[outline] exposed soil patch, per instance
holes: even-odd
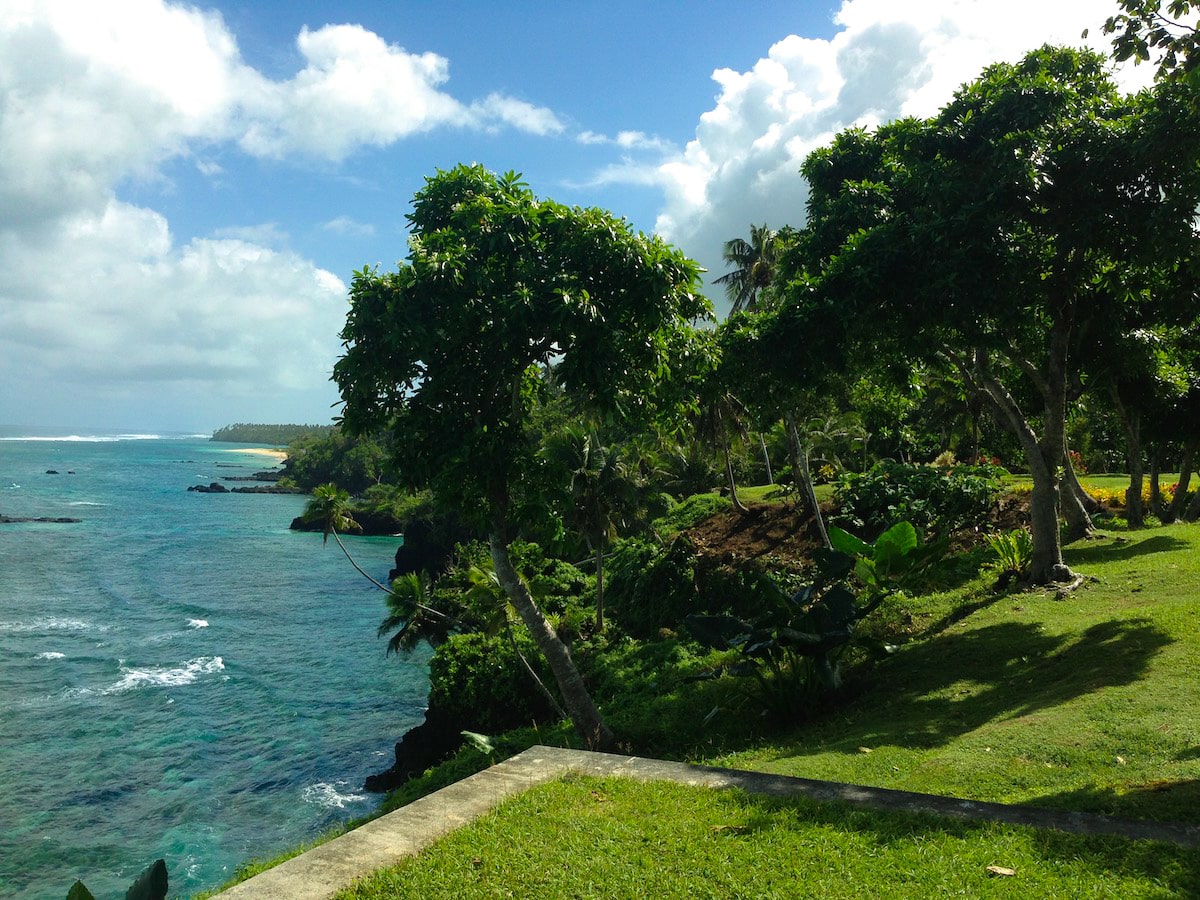
[[[709,565],[725,565],[733,567],[749,561],[756,561],[770,568],[798,569],[807,564],[813,551],[822,544],[812,516],[802,516],[794,505],[785,504],[751,504],[749,516],[743,516],[734,511],[721,512],[710,517],[686,532],[687,537],[694,543],[698,558]]]
[[[755,560],[768,568],[798,570],[809,563],[813,551],[822,544],[812,516],[801,517],[797,507],[789,503],[777,504],[750,504],[750,516],[743,516],[731,510],[715,514],[684,533],[695,545],[697,557],[704,565],[734,567]],[[1021,527],[1028,527],[1030,495],[1026,493],[1012,493],[1001,496],[988,520],[986,532],[1006,532]],[[977,545],[984,539],[985,530],[967,529],[957,533],[950,546],[954,552],[961,552]],[[832,508],[825,503],[821,508],[827,521]],[[861,535],[867,540],[875,535]]]

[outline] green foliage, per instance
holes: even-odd
[[[629,634],[637,636],[653,636],[662,627],[676,627],[685,615],[695,611],[696,599],[694,547],[685,537],[677,537],[665,548],[654,542],[639,538],[626,539],[617,544],[609,558],[607,598],[612,618]]]
[[[290,443],[287,458],[284,465],[284,475],[306,490],[311,490],[324,483],[332,483],[353,495],[360,495],[382,481],[387,475],[388,447],[386,441],[370,436],[353,437],[336,428],[321,433],[302,435]]]
[[[716,513],[727,511],[733,507],[729,498],[713,493],[691,494],[653,522],[652,526],[656,532],[665,537],[677,534],[694,526]]]
[[[334,426],[328,425],[262,424],[238,423],[224,426],[215,430],[210,440],[226,442],[261,443],[276,447],[283,447],[301,439],[326,435],[334,431]]]
[[[454,634],[436,649],[430,661],[430,705],[450,715],[466,729],[492,734],[528,724],[533,721],[548,722],[556,718],[524,669],[513,648],[508,634]],[[543,681],[554,682],[531,639],[522,631],[513,631],[517,645]]]
[[[817,550],[813,581],[790,596],[776,589],[774,607],[755,621],[731,615],[689,615],[685,620],[686,629],[702,644],[715,649],[739,649],[744,662],[737,670],[755,676],[762,705],[777,718],[792,722],[812,704],[819,691],[834,691],[841,687],[840,658],[855,635],[858,623],[876,609],[918,565],[926,562],[939,548],[921,547],[913,524],[901,521],[880,535],[874,543],[867,543],[834,526],[828,532],[834,548]],[[858,583],[857,594],[850,584],[851,575]]]
[[[1032,564],[1032,539],[1027,529],[1018,527],[1010,532],[989,536],[986,541],[995,558],[991,565],[1002,577],[1013,578],[1021,578],[1027,576]]]
[[[529,445],[527,432],[548,390],[538,374],[553,363],[557,382],[571,399],[602,416],[647,422],[655,412],[657,387],[670,376],[673,353],[686,338],[686,322],[708,314],[708,302],[700,295],[697,265],[657,238],[635,233],[627,223],[602,210],[571,208],[536,198],[514,172],[500,177],[478,166],[459,166],[431,177],[413,199],[409,258],[392,274],[365,269],[355,274],[343,337],[347,349],[333,371],[344,401],[344,425],[360,435],[386,424],[399,439],[394,449],[400,476],[412,487],[431,487],[463,515],[474,515],[488,528],[518,486],[533,487],[537,447]]]
[[[1157,52],[1156,77],[1171,79],[1192,76],[1200,62],[1200,22],[1189,25],[1182,20],[1200,6],[1188,0],[1167,0],[1165,13],[1163,0],[1117,0],[1122,12],[1107,19],[1103,27],[1104,35],[1115,35],[1112,39],[1114,59],[1120,62],[1133,58],[1136,64],[1149,60],[1151,51]]]
[[[901,521],[908,521],[922,531],[940,533],[977,523],[984,519],[995,503],[1000,487],[1001,468],[991,466],[956,466],[952,470],[885,460],[877,463],[866,473],[848,473],[836,480],[834,499],[838,509],[831,521],[872,534]]]

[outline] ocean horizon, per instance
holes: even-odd
[[[173,897],[215,887],[252,859],[269,857],[373,810],[380,799],[361,790],[364,777],[390,766],[395,740],[422,719],[428,691],[428,651],[389,659],[375,629],[385,613],[382,592],[357,574],[332,542],[287,528],[306,502],[301,495],[188,493],[187,486],[247,476],[276,464],[247,445],[208,441],[206,435],[75,428],[0,428],[0,515],[75,519],[80,522],[0,524],[0,821],[0,896],[61,899],[77,877],[97,896],[122,895],[137,874],[159,856],[166,859]],[[363,567],[384,581],[398,543],[395,538],[350,538],[347,545]]]

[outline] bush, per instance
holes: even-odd
[[[733,507],[730,499],[715,493],[703,493],[690,496],[670,509],[667,513],[653,522],[654,529],[664,536],[673,535],[692,527],[716,513],[726,511]]]
[[[515,654],[507,634],[455,634],[437,648],[430,661],[430,705],[454,717],[463,729],[493,734],[537,722],[550,722],[555,718],[546,701]],[[516,641],[522,652],[544,683],[554,684],[553,679],[529,637],[520,629],[514,629]]]
[[[877,533],[900,521],[909,521],[920,531],[946,532],[981,521],[988,515],[998,495],[1002,470],[993,466],[958,466],[946,470],[882,460],[863,474],[849,473],[838,479],[833,493],[838,509],[830,520],[849,529]]]
[[[685,617],[693,613],[730,614],[754,618],[768,607],[777,591],[769,575],[757,565],[745,564],[737,567],[700,565],[693,544],[684,536],[679,536],[664,548],[643,539],[629,539],[619,543],[609,560],[606,600],[612,618],[626,634],[650,639],[665,629],[676,631],[681,628]]]

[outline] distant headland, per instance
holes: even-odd
[[[265,424],[253,423],[236,423],[216,429],[210,439],[214,441],[265,444],[272,447],[285,447],[297,439],[311,435],[326,436],[334,430],[334,425]]]

